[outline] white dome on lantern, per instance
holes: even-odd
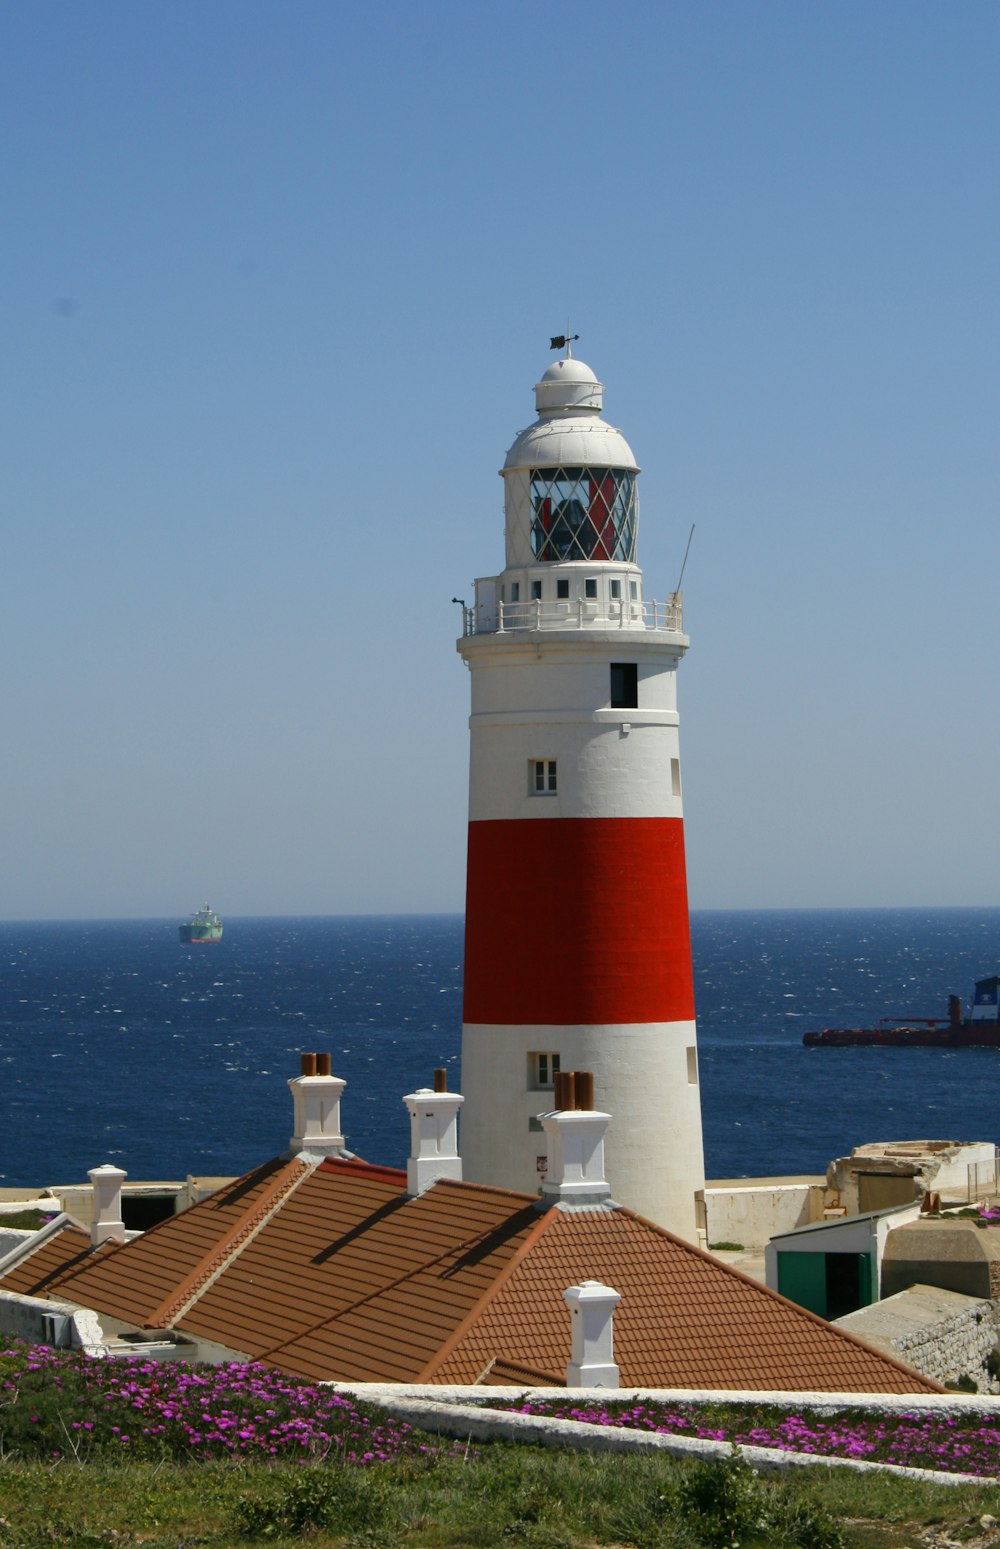
[[[600,417],[604,388],[590,367],[580,360],[565,357],[551,363],[534,389],[539,418],[519,434],[507,454],[502,472],[526,468],[554,466],[582,466],[639,469],[633,454],[622,433]]]

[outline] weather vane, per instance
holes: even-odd
[[[565,335],[550,337],[550,349],[557,349],[566,348],[566,358],[572,358],[572,343],[579,339],[580,335],[574,335],[569,332],[569,324],[567,324],[567,331]]]

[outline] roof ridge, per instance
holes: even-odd
[[[382,1164],[372,1163],[358,1157],[325,1156],[320,1164],[320,1170],[332,1168],[338,1172],[346,1172],[352,1175],[381,1177],[393,1181],[406,1181],[406,1169]]]
[[[170,1327],[181,1318],[207,1287],[267,1223],[289,1195],[314,1171],[316,1165],[296,1156],[283,1166],[263,1193],[202,1258],[173,1288],[166,1298],[149,1315],[143,1327]]]
[[[765,1283],[755,1279],[733,1265],[728,1264],[706,1250],[681,1238],[674,1233],[625,1206],[618,1206],[620,1211],[699,1258],[705,1260],[718,1269],[785,1305],[805,1320],[816,1325],[857,1347],[869,1355],[875,1355],[908,1377],[918,1376],[942,1393],[949,1390],[900,1360],[797,1303]]]
[[[514,1272],[547,1229],[556,1213],[550,1209],[540,1213],[537,1223],[532,1227],[506,1267],[491,1283],[446,1340],[439,1346],[435,1354],[414,1380],[418,1382],[432,1382],[434,1374],[445,1362],[508,1282]]]

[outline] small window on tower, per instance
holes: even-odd
[[[610,598],[613,600],[621,600],[621,581],[618,579],[612,579],[610,582]]]
[[[585,598],[592,600],[596,600],[598,595],[598,586],[596,578],[585,578]]]
[[[636,663],[610,663],[610,702],[612,708],[638,708],[638,671]]]
[[[680,762],[678,758],[671,758],[670,762],[671,778],[671,794],[675,797],[681,797],[681,791]]]
[[[569,582],[567,578],[557,579],[557,599],[568,599],[569,595]]]
[[[511,602],[515,603],[519,602],[520,589],[519,582],[511,582]]]
[[[630,596],[631,600],[637,600],[638,596],[638,584],[636,580],[630,580]]]
[[[533,580],[531,583],[531,596],[532,600],[540,600],[542,596],[542,584],[541,580]]]
[[[550,1089],[554,1087],[555,1077],[560,1068],[560,1054],[556,1052],[540,1052],[529,1055],[529,1084],[535,1089]]]
[[[529,787],[532,795],[554,795],[557,790],[557,766],[555,760],[531,760],[529,764]]]

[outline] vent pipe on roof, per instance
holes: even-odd
[[[594,1108],[593,1075],[589,1072],[559,1072],[556,1078],[556,1109],[537,1116],[548,1138],[548,1154],[546,1174],[541,1193],[542,1207],[560,1203],[586,1205],[602,1204],[610,1201],[611,1190],[604,1173],[604,1138],[612,1116]]]
[[[566,1368],[567,1387],[619,1387],[619,1366],[614,1362],[613,1312],[621,1297],[615,1289],[594,1281],[585,1281],[580,1285],[568,1287],[562,1294],[571,1316],[571,1358]]]
[[[125,1242],[125,1229],[121,1211],[122,1193],[122,1184],[127,1175],[125,1171],[110,1164],[106,1164],[89,1170],[88,1175],[92,1185],[94,1206],[91,1230],[92,1246],[97,1247],[107,1241]]]
[[[446,1091],[446,1071],[439,1069],[435,1071],[435,1089],[419,1089],[403,1099],[410,1115],[411,1131],[411,1146],[407,1166],[407,1193],[412,1196],[420,1195],[440,1179],[462,1180],[462,1164],[457,1141],[458,1112],[464,1101],[463,1096]]]
[[[289,1143],[292,1154],[307,1153],[323,1156],[343,1154],[345,1150],[344,1139],[340,1126],[340,1099],[347,1082],[331,1075],[331,1058],[329,1053],[303,1052],[300,1058],[300,1075],[288,1082],[293,1098],[294,1132]]]

